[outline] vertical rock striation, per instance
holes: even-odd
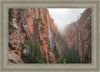
[[[41,50],[42,57],[46,58],[47,63],[49,63],[49,61],[53,61],[51,62],[55,63],[55,56],[52,51],[50,52],[48,52],[48,23],[47,19],[48,19],[47,17],[49,14],[47,9],[46,8],[42,9],[37,8],[31,9],[33,8],[29,8],[27,9],[9,9],[9,22],[12,26],[12,27],[16,29],[13,29],[9,28],[9,50],[15,52],[13,53],[17,53],[17,56],[18,54],[20,58],[21,56],[22,45],[24,45],[24,43],[25,39],[30,40],[31,38],[34,42],[37,41],[40,47],[40,52]]]
[[[86,9],[82,15],[81,15],[80,19],[76,22],[71,23],[71,24],[66,27],[64,35],[63,34],[64,39],[63,39],[66,44],[67,44],[68,48],[72,48],[70,47],[74,46],[74,50],[78,50],[79,52],[79,54],[81,62],[85,62],[83,61],[86,60],[87,57],[89,61],[88,61],[90,64],[91,60],[91,42],[92,44],[91,37],[91,17],[92,13],[91,15],[91,9]]]
[[[80,58],[81,62],[85,62],[85,61],[88,57],[88,61],[90,64],[91,60],[91,27],[91,9],[86,9],[80,18],[77,22],[74,22],[67,26],[63,35],[60,34],[53,20],[49,14],[49,11],[45,8],[42,9],[38,8],[26,8],[28,9],[22,8],[24,9],[9,9],[9,23],[8,21],[9,27],[9,31],[8,29],[9,35],[8,34],[9,42],[9,53],[8,57],[9,63],[23,63],[23,59],[22,61],[21,56],[23,48],[28,48],[29,50],[29,47],[25,45],[25,40],[32,40],[33,42],[37,41],[40,47],[41,55],[45,58],[47,63],[56,63],[55,56],[55,54],[53,52],[53,47],[56,46],[59,51],[59,55],[60,59],[61,59],[63,55],[62,55],[66,48],[67,45],[68,49],[70,49],[72,47],[74,47],[74,50],[78,50],[78,51]],[[49,37],[47,36],[49,35],[52,42],[49,41]],[[51,43],[51,46],[49,50],[49,47],[49,42]]]

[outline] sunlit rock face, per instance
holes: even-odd
[[[66,27],[65,32],[63,35],[64,39],[63,39],[66,44],[67,44],[68,48],[72,48],[70,47],[74,46],[74,49],[79,51],[79,54],[81,62],[84,61],[84,60],[88,51],[88,54],[89,52],[88,56],[90,60],[89,62],[91,62],[91,42],[92,44],[91,37],[91,17],[92,13],[91,15],[91,9],[86,9],[80,18],[77,22],[74,22]]]

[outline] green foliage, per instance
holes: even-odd
[[[60,59],[59,58],[59,51],[56,47],[56,44],[53,49],[53,54],[54,52],[55,56],[56,63],[61,63]]]
[[[61,63],[66,63],[67,61],[64,57],[61,61]]]
[[[59,52],[56,47],[57,46],[54,46],[53,51],[55,55],[55,58],[58,59],[59,59]]]
[[[74,45],[72,48],[68,49],[67,50],[67,46],[63,54],[64,55],[61,61],[61,63],[80,63],[81,62],[79,57],[78,50],[74,50]]]
[[[50,52],[51,48],[49,43],[48,46],[48,52]]]
[[[39,21],[44,27],[45,25],[44,23],[43,25],[42,18],[36,18],[38,19],[34,18],[34,21]],[[35,24],[37,24],[36,22]],[[41,29],[43,29],[42,27]]]
[[[43,28],[42,26],[40,29],[41,31],[45,29]]]
[[[45,57],[44,59],[41,55],[40,48],[36,40],[34,43],[32,40],[25,40],[25,43],[28,47],[29,45],[29,51],[28,58],[32,59],[31,60],[31,63],[45,63],[46,62]]]
[[[11,35],[11,32],[9,30],[9,35]]]
[[[56,58],[56,63],[61,63],[60,59],[58,58]]]
[[[35,17],[35,21],[41,21],[42,19],[41,18],[37,18],[37,20]]]
[[[41,23],[44,27],[46,25],[42,23]]]
[[[13,30],[17,30],[16,29],[11,23],[12,22],[8,22],[9,26],[9,29]]]
[[[18,19],[22,19],[22,9],[18,9],[18,13],[17,16],[18,14]]]
[[[18,43],[14,42],[14,46],[15,45]]]
[[[11,15],[11,9],[9,9],[8,14],[9,15],[8,18],[11,23],[12,16]]]
[[[22,19],[22,16],[20,15],[19,14],[18,19]]]
[[[16,29],[11,23],[12,16],[11,15],[11,10],[9,10],[9,12],[8,21],[9,19],[8,24],[10,30],[15,30]],[[11,34],[11,32],[8,33]]]

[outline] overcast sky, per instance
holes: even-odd
[[[62,32],[65,26],[71,23],[72,22],[79,20],[77,19],[82,15],[80,14],[84,12],[83,11],[87,8],[48,8],[49,12],[49,13],[54,20],[54,22],[56,25],[59,31]]]

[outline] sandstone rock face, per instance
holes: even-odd
[[[48,24],[50,28],[51,34],[53,41],[54,46],[56,46],[59,52],[60,58],[62,58],[62,53],[65,49],[65,44],[60,33],[57,28],[57,27],[54,23],[54,21],[49,14],[49,13],[48,11],[47,20]]]
[[[92,44],[91,37],[91,9],[86,9],[79,20],[78,21],[71,24],[67,26],[68,27],[64,30],[66,30],[63,36],[65,38],[63,39],[66,44],[67,44],[68,48],[71,48],[73,45],[75,50],[78,49],[80,58],[81,61],[85,60],[85,58],[88,50],[89,55],[88,53],[88,56],[91,60],[91,42]],[[91,61],[92,60],[88,61],[91,62]]]
[[[8,19],[10,19],[9,22],[13,25],[12,27],[16,28],[12,30],[10,27],[9,32],[9,50],[19,55],[20,58],[21,56],[22,45],[24,45],[24,40],[27,39],[27,40],[32,39],[35,43],[35,40],[37,40],[40,47],[40,52],[41,50],[42,57],[46,58],[47,64],[49,61],[53,61],[51,62],[55,63],[55,57],[52,51],[50,52],[48,52],[48,28],[47,15],[49,15],[48,10],[46,9],[41,9],[37,8],[31,9],[33,8],[30,8],[26,9],[9,9],[10,18]]]
[[[11,51],[9,51],[8,62],[8,63],[12,64],[13,63],[19,64],[20,63],[24,63],[20,56],[19,56],[13,52]]]
[[[22,46],[20,46],[24,44],[23,34],[22,36],[21,30],[17,22],[18,15],[17,17],[18,10],[14,9],[10,9],[9,12],[10,17],[9,18],[9,31],[8,29],[9,33],[8,37],[9,39],[9,53],[10,51],[9,56],[10,56],[9,59],[10,60],[8,61],[13,60],[14,56],[15,56],[15,57],[14,61],[16,59],[17,64],[18,63],[22,62],[21,63],[23,62],[20,57],[21,57],[21,50]],[[17,58],[16,57],[18,57],[18,61]],[[11,58],[12,55],[13,57]],[[20,59],[19,60],[19,58],[20,58]]]
[[[38,8],[30,8],[26,9],[22,8],[24,9],[9,9],[9,36],[8,34],[9,42],[9,63],[23,63],[22,59],[21,58],[22,51],[23,46],[29,48],[25,43],[25,40],[33,40],[33,42],[37,41],[40,47],[40,52],[41,50],[42,57],[46,58],[46,62],[49,63],[49,61],[53,63],[56,63],[55,59],[55,55],[52,48],[50,50],[48,49],[49,45],[48,34],[48,30],[50,27],[50,31],[53,42],[53,45],[56,46],[59,51],[60,59],[62,58],[62,54],[67,46],[69,49],[74,46],[74,50],[78,50],[81,62],[84,61],[85,58],[87,53],[89,53],[88,56],[90,59],[91,57],[91,24],[91,9],[87,9],[82,15],[80,19],[76,22],[71,23],[73,24],[68,25],[66,29],[65,28],[65,32],[62,36],[59,32],[56,26],[55,25],[53,20],[49,14],[49,12],[46,8],[42,9]],[[91,61],[92,60],[88,61],[91,62]]]
[[[79,36],[80,40],[80,44],[79,42],[80,47],[79,50],[79,54],[81,54],[83,55],[80,55],[82,61],[83,60],[84,60],[87,49],[89,53],[89,58],[91,58],[91,47],[92,43],[91,39],[92,41],[91,36],[91,24],[92,20],[91,22],[91,17],[92,13],[91,15],[91,9],[87,9],[83,14],[79,21],[78,20],[79,28],[80,38]]]

